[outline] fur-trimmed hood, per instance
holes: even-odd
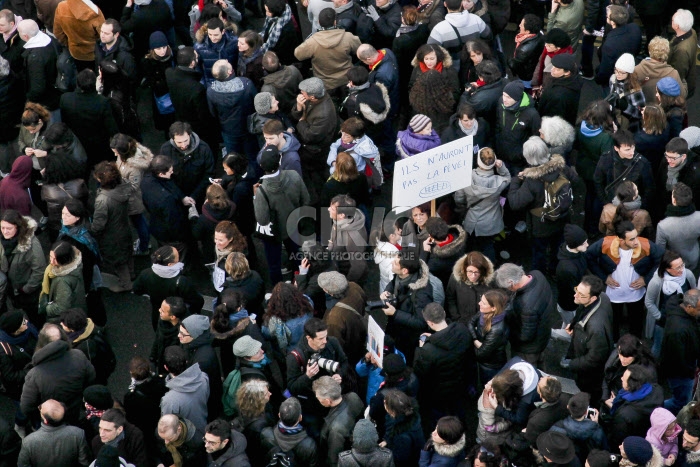
[[[478,285],[468,280],[468,278],[465,272],[464,264],[466,260],[467,255],[466,254],[458,260],[455,264],[453,268],[453,275],[456,280],[464,283],[468,285]],[[487,274],[479,279],[484,279],[479,282],[488,285],[492,282],[494,275],[494,269],[493,264],[488,257],[484,257],[487,263]]]
[[[80,268],[80,274],[82,274],[82,256],[80,252],[76,247],[72,247],[75,256],[72,261],[64,265],[55,266],[51,266],[53,274],[57,277],[63,277],[69,275],[74,271]]]
[[[199,28],[195,34],[195,39],[197,43],[202,43],[208,36],[208,29],[206,23]],[[225,31],[229,31],[233,33],[234,36],[237,36],[237,28],[235,24],[224,20],[224,27]]]
[[[448,233],[454,236],[453,240],[445,246],[441,247],[436,243],[430,254],[439,257],[451,257],[463,250],[466,244],[467,235],[462,226],[456,224],[449,226]]]
[[[643,466],[638,467],[664,467],[664,460],[659,450],[655,446],[651,445],[653,453],[652,458]],[[638,465],[633,463],[629,459],[623,458],[618,465],[621,467],[633,467]]]
[[[432,443],[436,453],[442,456],[446,457],[453,458],[459,455],[464,449],[466,444],[465,436],[464,433],[457,442],[453,444],[442,444]]]
[[[700,463],[700,451],[686,451],[686,464]]]
[[[436,44],[434,44],[442,50],[445,58],[444,59],[442,63],[443,63],[443,69],[446,68],[452,67],[453,63],[450,53],[443,47]],[[416,55],[413,59],[412,58],[411,64],[414,68],[418,68],[419,66],[419,62]]]
[[[382,99],[385,105],[385,108],[383,112],[379,113],[374,112],[368,104],[364,103],[360,103],[359,107],[362,114],[366,119],[375,124],[383,122],[386,118],[391,108],[389,95],[385,85],[379,82],[377,82],[374,84],[381,92]]]
[[[409,284],[409,288],[414,291],[422,288],[426,287],[429,282],[429,269],[427,263],[420,259],[421,268],[419,273],[419,277],[416,281]]]
[[[139,143],[136,150],[135,154],[133,156],[122,162],[121,158],[118,158],[118,165],[124,165],[129,168],[135,169],[141,171],[147,170],[154,156],[150,149]]]
[[[241,337],[248,325],[252,321],[247,317],[238,321],[235,327],[223,333],[216,331],[213,326],[213,322],[210,326],[210,331],[211,337],[216,340],[225,340],[232,337]]]
[[[541,165],[534,167],[529,167],[523,170],[523,178],[539,179],[548,174],[560,171],[566,166],[564,158],[561,155],[555,154],[551,156],[549,161]]]
[[[18,239],[17,252],[26,252],[30,250],[32,245],[32,239],[34,238],[34,234],[37,227],[37,222],[32,218],[28,216],[23,216],[28,226],[27,231],[24,236]]]

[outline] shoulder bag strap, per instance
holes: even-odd
[[[455,33],[457,37],[457,39],[460,45],[460,49],[463,47],[464,43],[464,42],[461,37],[457,28],[448,21],[447,23],[451,26]]]
[[[295,349],[290,352],[292,354],[299,365],[303,373],[304,371],[305,373],[304,363],[303,359],[299,352]]]
[[[351,311],[357,315],[358,316],[362,317],[362,315],[356,310],[351,306],[342,302],[337,302],[336,305],[340,307]]]
[[[352,450],[350,450],[350,453],[353,459],[359,466],[364,467],[364,464],[361,463],[358,458],[357,458]]]

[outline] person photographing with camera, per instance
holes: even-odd
[[[304,334],[295,348],[288,353],[286,358],[287,370],[287,389],[291,395],[298,398],[301,404],[303,416],[308,433],[317,438],[323,423],[324,409],[316,397],[313,390],[313,382],[323,376],[329,376],[339,384],[343,384],[343,376],[349,371],[348,360],[340,344],[336,338],[328,336],[328,326],[321,319],[311,318],[304,325]]]

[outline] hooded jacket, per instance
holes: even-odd
[[[548,237],[563,232],[563,228],[569,221],[571,207],[568,213],[553,221],[542,218],[538,218],[532,215],[531,209],[543,206],[545,202],[545,182],[553,183],[561,173],[568,179],[572,186],[578,177],[573,169],[567,166],[562,156],[554,155],[548,161],[541,165],[524,169],[522,177],[515,177],[511,181],[507,198],[512,210],[526,210],[526,217],[529,229],[532,233],[533,237],[538,238]]]
[[[99,31],[105,19],[99,8],[93,2],[89,4],[82,0],[66,0],[58,4],[54,16],[53,33],[58,41],[68,48],[74,59],[84,61],[91,61],[95,59],[94,50],[94,43],[100,39]],[[98,11],[93,11],[93,7]]]
[[[50,343],[44,347],[35,351],[32,360],[33,367],[27,374],[22,391],[20,403],[22,412],[27,416],[34,416],[38,411],[39,404],[49,399],[54,399],[65,404],[67,408],[64,419],[66,423],[77,423],[80,409],[83,404],[82,394],[84,389],[92,384],[95,379],[95,369],[82,352],[76,349],[71,349],[69,343],[62,340],[58,340]]]
[[[396,153],[402,160],[420,153],[434,148],[441,145],[440,137],[434,129],[427,135],[425,135],[416,133],[409,127],[405,130],[397,132],[396,149]]]
[[[388,92],[386,86],[380,82],[376,83],[369,83],[367,87],[362,89],[354,87],[349,90],[349,94],[341,106],[340,113],[341,117],[345,118],[358,117],[365,121],[367,127],[371,127],[384,121],[388,115],[391,109],[391,104]]]
[[[426,262],[431,273],[435,276],[440,279],[444,287],[448,286],[449,279],[456,261],[465,253],[467,234],[461,226],[456,224],[448,226],[448,236],[444,241],[449,240],[449,236],[452,236],[452,240],[448,243],[441,246],[440,241],[436,240],[429,252],[421,251],[421,257]]]
[[[528,95],[524,93],[519,105],[515,109],[505,107],[502,98],[498,100],[496,127],[496,152],[500,158],[512,165],[519,167],[525,166],[525,162],[522,153],[523,144],[531,136],[538,136],[541,122],[540,116],[534,107]]]
[[[340,452],[344,451],[352,438],[352,433],[356,422],[361,416],[364,410],[364,405],[358,395],[352,392],[342,396],[342,402],[338,405],[331,408],[324,420],[323,428],[321,430],[319,443],[322,454],[320,458],[323,462],[325,456],[325,462],[328,467],[336,467],[338,464],[338,457]]]
[[[568,417],[555,423],[551,430],[560,432],[564,434],[573,441],[576,448],[577,455],[585,461],[591,449],[607,450],[609,446],[605,433],[600,425],[587,418],[580,420],[574,420],[570,415]]]
[[[644,94],[646,102],[657,102],[656,96],[657,82],[665,77],[670,77],[676,80],[680,87],[681,93],[681,97],[687,98],[687,85],[676,70],[669,63],[659,62],[648,58],[637,64],[634,70],[634,75],[642,85],[642,90]]]
[[[392,467],[395,465],[393,457],[392,451],[386,448],[377,446],[376,448],[368,452],[361,452],[354,449],[341,452],[338,459],[338,467],[362,467],[366,466],[379,467]]]
[[[374,159],[380,155],[377,147],[368,135],[364,134],[361,138],[355,140],[355,145],[350,149],[341,148],[342,141],[340,138],[331,144],[329,154],[326,162],[330,167],[330,174],[334,174],[335,166],[331,165],[335,162],[339,152],[345,152],[351,156],[355,161],[359,173],[364,174],[367,163],[372,163],[368,160]]]
[[[87,312],[87,307],[85,299],[85,289],[82,272],[83,267],[81,254],[77,248],[73,247],[75,257],[70,263],[59,266],[50,265],[52,272],[55,276],[50,280],[49,295],[41,294],[39,304],[39,312],[46,315],[47,321],[56,324],[60,323],[61,313],[70,308],[79,308]]]
[[[279,107],[281,112],[288,115],[296,104],[296,98],[299,92],[298,84],[303,80],[300,70],[295,66],[287,66],[281,65],[280,69],[263,77],[263,83],[260,92],[269,92],[276,96],[279,103]]]
[[[317,447],[315,441],[307,433],[305,429],[297,433],[282,433],[277,425],[274,427],[265,427],[261,433],[261,443],[265,452],[271,452],[275,447],[286,453],[293,453],[294,459],[301,465],[312,467],[317,467]]]
[[[194,363],[178,376],[170,374],[166,377],[166,387],[170,390],[160,399],[161,414],[176,414],[191,421],[198,431],[204,432],[207,421],[207,402],[210,393],[208,376],[200,368],[199,363]]]
[[[205,197],[206,189],[210,184],[207,178],[215,176],[215,166],[213,153],[209,145],[193,131],[190,135],[191,140],[188,149],[180,150],[171,138],[160,147],[160,154],[168,156],[172,159],[174,172],[172,178],[175,183],[184,194],[195,199],[200,207]],[[242,124],[245,132],[245,118]]]
[[[672,455],[677,459],[679,450],[678,443],[678,436],[682,430],[681,426],[676,423],[673,432],[670,436],[666,437],[664,435],[670,424],[676,422],[676,416],[667,410],[662,408],[657,408],[652,413],[650,418],[651,426],[647,432],[645,439],[651,444],[658,449],[662,457],[665,459]]]
[[[700,354],[700,332],[696,319],[688,314],[680,305],[680,298],[677,293],[666,301],[666,324],[664,328],[664,334],[661,351],[660,368],[666,378],[676,378],[693,379],[697,356]]]
[[[528,353],[539,353],[545,349],[551,335],[550,328],[546,325],[555,309],[556,305],[549,282],[540,271],[534,270],[529,273],[531,277],[530,282],[516,291],[512,301],[513,306],[509,311],[506,319],[510,330],[510,339],[513,352]]]
[[[352,60],[361,42],[359,38],[351,33],[338,28],[317,31],[295,49],[294,54],[298,61],[310,59],[314,75],[322,80],[327,91],[346,85],[348,81],[346,73],[352,66]]]
[[[461,323],[451,323],[445,329],[435,332],[428,337],[423,346],[416,349],[413,364],[414,371],[419,380],[432,383],[421,385],[419,389],[419,400],[422,407],[450,407],[452,403],[461,400],[465,393],[465,388],[475,383],[470,377],[470,373],[467,368],[468,363],[472,358],[472,339],[466,326]]]
[[[144,175],[144,173],[148,168],[153,158],[153,153],[145,146],[137,142],[137,146],[135,154],[124,161],[119,157],[117,160],[117,165],[120,171],[123,180],[128,181],[138,191],[138,195],[140,198],[140,185]]]
[[[0,181],[0,210],[4,211],[8,209],[13,209],[19,212],[23,216],[31,216],[32,202],[28,190],[31,183],[32,161],[30,156],[21,155],[13,162],[11,173]]]
[[[494,274],[494,270],[492,262],[487,258],[487,272],[484,276],[479,278],[479,282],[475,283],[471,282],[465,272],[465,267],[466,255],[457,260],[454,266],[446,288],[446,298],[445,307],[447,315],[452,322],[460,322],[468,326],[473,316],[479,314],[479,302],[483,294],[488,290]]]
[[[95,208],[90,232],[100,244],[100,251],[103,261],[109,264],[118,265],[127,263],[133,251],[131,233],[129,229],[123,227],[129,225],[128,210],[129,198],[132,192],[132,186],[127,183],[121,183],[114,188],[109,190],[102,188],[98,189],[95,204]]]
[[[557,303],[565,311],[572,311],[576,310],[578,305],[574,303],[573,288],[577,286],[587,271],[587,264],[585,252],[573,252],[568,249],[564,242],[559,248],[557,255],[558,262],[555,275],[555,280],[558,291]]]
[[[283,170],[271,175],[263,176],[260,182],[267,198],[258,192],[253,201],[256,221],[262,226],[268,225],[275,218],[280,224],[280,241],[289,237],[285,226],[292,222],[296,225],[300,219],[289,219],[293,212],[298,208],[309,204],[309,194],[300,176],[295,171]],[[299,216],[298,212],[295,216]]]
[[[249,115],[255,112],[253,101],[257,92],[251,80],[245,77],[231,77],[224,81],[213,80],[206,92],[210,112],[220,123],[222,133],[235,138],[240,138],[247,135],[247,120]]]
[[[700,249],[698,246],[696,232],[700,232],[700,213],[694,210],[694,206],[687,211],[692,213],[684,215],[675,215],[667,212],[666,217],[657,224],[656,242],[658,246],[664,249],[669,249],[680,253],[688,270],[695,270],[700,256]],[[0,184],[0,193],[2,193],[2,187]]]
[[[250,463],[246,452],[247,442],[245,436],[239,432],[232,429],[231,431],[230,440],[226,449],[215,461],[210,453],[207,455],[209,462],[209,467],[250,467]]]
[[[46,259],[39,241],[34,234],[37,224],[31,217],[23,217],[29,226],[25,235],[19,238],[17,246],[11,254],[6,255],[2,246],[0,244],[0,271],[6,274],[8,279],[15,291],[25,294],[31,294],[38,291],[41,287],[44,271],[47,264]]]
[[[419,467],[456,467],[465,458],[465,448],[466,444],[465,435],[462,435],[456,443],[452,444],[445,444],[431,443],[430,447],[421,451],[419,463]]]
[[[203,333],[191,342],[181,346],[188,352],[188,364],[191,366],[198,363],[200,369],[208,376],[209,385],[208,411],[212,415],[220,413],[222,409],[222,404],[221,400],[223,391],[221,372],[218,358],[212,344],[214,340],[210,331],[206,329]]]
[[[575,72],[568,77],[553,78],[548,86],[544,87],[538,106],[538,110],[541,117],[552,116],[559,116],[574,126],[576,122],[581,92],[583,84],[583,78]]]
[[[501,194],[505,191],[511,180],[511,175],[506,166],[502,165],[501,167],[491,171],[486,171],[479,169],[472,169],[472,184],[468,187],[456,191],[453,196],[457,205],[468,210],[462,225],[469,235],[482,236],[486,237],[496,235],[504,229],[503,212],[500,203]]]
[[[338,271],[345,275],[348,281],[362,284],[366,280],[368,268],[367,262],[362,256],[365,250],[367,243],[367,234],[365,228],[365,216],[359,209],[355,209],[354,217],[346,217],[333,222],[329,244],[329,250],[336,259],[336,263],[338,267]]]
[[[57,73],[56,62],[60,45],[55,39],[40,31],[37,35],[29,40],[24,46],[24,51],[22,55],[24,59],[24,71],[26,95],[27,101],[39,103],[51,111],[59,107],[60,92],[55,88]]]
[[[301,144],[297,138],[292,133],[284,132],[285,143],[281,150],[279,151],[281,155],[280,166],[280,170],[283,171],[289,170],[294,171],[302,178],[302,170],[299,152]],[[261,158],[265,145],[263,144],[260,152],[257,154],[257,159],[259,165]]]

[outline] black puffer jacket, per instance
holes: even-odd
[[[651,425],[650,420],[650,416],[653,410],[664,405],[664,398],[663,389],[657,384],[652,384],[652,389],[650,394],[642,399],[633,401],[625,401],[617,408],[610,425],[608,432],[608,438],[610,446],[618,446],[629,436],[637,436],[644,437]]]
[[[496,152],[499,158],[503,159],[509,167],[513,165],[517,167],[521,167],[525,166],[525,161],[522,154],[523,143],[531,136],[538,136],[541,123],[540,115],[532,104],[530,97],[524,93],[522,99],[515,109],[505,108],[503,105],[503,99],[499,99],[497,108],[496,139]]]
[[[512,301],[512,307],[509,311],[507,321],[510,331],[510,339],[513,352],[528,353],[538,353],[543,351],[546,347],[550,337],[550,330],[548,323],[551,316],[555,312],[556,305],[551,288],[545,276],[538,270],[530,271],[531,281],[526,285],[516,291]]]
[[[531,80],[538,63],[544,47],[544,36],[538,32],[536,36],[525,40],[515,49],[513,57],[508,59],[508,65],[516,78],[526,81]]]
[[[550,160],[540,166],[525,168],[522,177],[512,177],[507,198],[512,210],[526,210],[528,229],[535,238],[547,237],[563,231],[564,226],[569,222],[569,212],[556,220],[550,220],[536,217],[532,215],[531,210],[543,206],[545,202],[545,182],[554,182],[562,174],[570,181],[572,186],[578,177],[575,171],[567,165],[561,155],[553,155]]]
[[[413,367],[415,374],[419,379],[431,383],[422,385],[419,390],[419,398],[421,406],[432,407],[440,407],[463,398],[468,385],[476,383],[468,378],[467,363],[471,358],[473,345],[470,334],[466,326],[461,323],[451,323],[444,329],[429,336],[423,346],[416,349]]]
[[[506,347],[508,340],[509,331],[505,320],[499,322],[492,325],[489,331],[485,333],[483,328],[480,324],[480,314],[476,313],[472,318],[468,328],[473,340],[477,340],[482,343],[481,347],[474,349],[477,362],[484,367],[491,369],[497,370],[503,367],[507,361]]]
[[[552,78],[550,85],[543,88],[538,108],[539,113],[541,117],[550,116],[560,116],[573,126],[576,122],[583,80],[577,73],[573,74],[569,77]]]

